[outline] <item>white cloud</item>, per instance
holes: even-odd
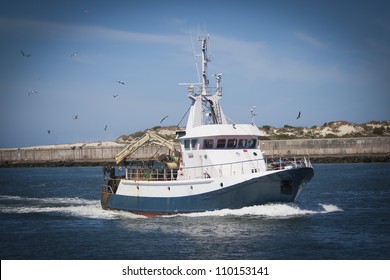
[[[325,44],[316,38],[313,37],[308,35],[303,32],[294,32],[294,35],[306,43],[314,47],[319,48],[325,48],[326,46]]]
[[[86,25],[81,25],[62,23],[47,21],[20,19],[0,19],[0,30],[7,33],[11,32],[20,36],[25,36],[29,38],[41,39],[44,38],[51,39],[56,38],[82,40],[132,41],[149,43],[172,44],[183,44],[184,36],[178,35],[165,35],[141,33],[127,31],[98,26]]]
[[[271,80],[314,82],[331,82],[344,80],[349,81],[353,80],[354,73],[347,73],[342,71],[343,65],[324,61],[317,61],[296,56],[292,52],[289,53],[279,46],[272,46],[263,41],[251,41],[216,35],[212,35],[209,44],[209,53],[216,56],[214,65],[223,66],[218,71],[227,70],[253,80],[260,78]],[[175,45],[179,47],[180,51],[184,50],[192,56],[188,34],[162,34],[155,34],[141,33],[93,25],[82,25],[70,24],[47,21],[20,19],[0,19],[0,33],[16,32],[19,36],[33,37],[35,41],[44,38],[48,39],[85,41],[90,42],[94,40],[112,42],[119,41],[155,44]],[[319,40],[302,32],[294,32],[295,36],[307,43],[318,48],[325,48],[324,44]],[[179,53],[177,60],[183,61]],[[370,42],[374,45],[378,46],[377,42]]]
[[[344,73],[342,70],[342,65],[334,63],[334,64],[322,61],[317,61],[300,57],[291,52],[283,51],[283,49],[274,47],[263,42],[251,42],[232,38],[217,36],[213,36],[210,45],[211,50],[216,53],[216,60],[220,61],[221,59],[225,60],[222,64],[235,68],[248,78],[253,79],[263,78],[269,80],[301,81],[304,82],[323,82],[347,80],[350,81],[351,73]]]

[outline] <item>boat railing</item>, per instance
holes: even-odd
[[[222,93],[222,87],[215,87],[209,86],[203,87],[203,85],[201,84],[181,84],[184,85],[188,85],[188,94],[191,95],[202,95],[211,96],[215,94],[216,93]]]
[[[280,157],[276,160],[275,158],[267,159],[267,158],[252,160],[246,160],[237,162],[220,164],[198,166],[196,167],[188,167],[183,170],[179,170],[179,176],[183,176],[186,180],[190,179],[211,178],[227,176],[234,176],[247,174],[252,173],[256,173],[274,170],[281,170],[297,168],[308,167],[312,167],[310,160],[304,156],[302,159]]]
[[[142,180],[142,181],[146,180],[167,181],[176,180],[178,172],[178,169],[158,168],[154,168],[150,167],[150,168],[141,167],[139,168],[126,168],[126,171],[125,178],[129,180],[135,180],[137,181]]]
[[[278,157],[278,158],[247,160],[238,162],[218,164],[189,167],[180,167],[179,169],[157,168],[150,167],[126,168],[125,178],[128,180],[143,181],[161,181],[184,180],[211,178],[227,176],[233,176],[242,175],[250,173],[257,173],[267,171],[288,169],[306,167],[312,167],[310,160],[304,156],[302,159]]]
[[[113,189],[108,185],[103,185],[101,186],[102,188],[102,192],[110,193],[114,193]]]
[[[292,158],[288,157],[274,157],[267,159],[266,164],[267,162],[267,170],[276,170],[287,169],[303,167],[312,167],[312,165],[310,159],[305,157],[298,159],[295,157]]]

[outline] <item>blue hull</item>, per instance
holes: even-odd
[[[164,198],[154,197],[140,197],[119,195],[105,192],[101,192],[101,202],[103,209],[120,210],[147,215],[164,215],[180,213],[200,212],[224,209],[238,209],[243,207],[275,202],[292,202],[303,187],[313,176],[314,172],[312,168],[300,168],[285,170],[264,176],[259,177],[228,187],[219,190],[201,194],[182,197]]]

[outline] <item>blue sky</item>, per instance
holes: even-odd
[[[344,120],[356,123],[390,120],[390,5],[384,1],[187,1],[158,1],[154,0],[130,1],[15,1],[0,2],[0,147],[20,147],[38,145],[114,140],[119,136],[160,125],[160,120],[168,114],[162,125],[177,125],[190,105],[185,87],[179,86],[179,82],[198,82],[190,33],[198,48],[198,36],[210,34],[209,53],[213,59],[209,66],[209,74],[222,72],[223,99],[221,103],[227,116],[236,123],[247,123],[251,122],[250,109],[255,105],[257,109],[256,124],[280,127],[287,125],[309,127],[331,121]],[[303,116],[296,121],[296,115],[300,110]],[[118,79],[124,81],[124,85],[117,83]]]

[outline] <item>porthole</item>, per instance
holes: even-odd
[[[223,187],[223,183],[221,181],[220,186],[221,187]]]
[[[255,152],[252,153],[254,154],[252,155],[257,156],[257,153]]]

